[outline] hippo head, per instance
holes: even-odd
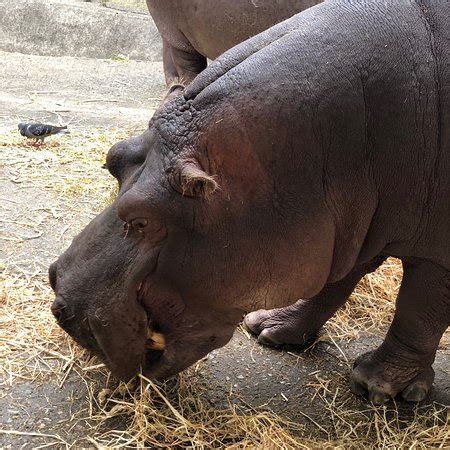
[[[292,207],[292,195],[301,203],[303,196],[295,192],[288,172],[296,170],[292,164],[280,164],[263,155],[271,138],[251,131],[235,107],[225,101],[217,102],[217,96],[190,98],[185,94],[161,108],[152,119],[148,130],[140,136],[114,145],[108,153],[106,166],[118,181],[120,189],[116,201],[92,221],[73,241],[70,247],[49,269],[50,281],[56,295],[52,310],[60,326],[82,345],[100,356],[119,378],[127,380],[141,369],[147,376],[158,379],[166,378],[186,368],[214,349],[224,345],[231,337],[244,312],[259,307],[272,307],[293,302],[301,296],[311,296],[320,290],[328,273],[333,249],[332,230],[322,225],[320,203],[304,200],[312,212],[307,216]],[[309,193],[315,189],[308,174],[301,179],[309,185]],[[305,252],[305,240],[310,247],[310,253]],[[280,180],[274,192],[274,179]]]

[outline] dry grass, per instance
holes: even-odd
[[[331,332],[334,337],[348,340],[358,338],[360,330],[378,332],[381,330],[385,330],[392,320],[395,309],[395,301],[400,285],[402,277],[402,269],[400,261],[390,257],[376,272],[367,275],[359,284],[349,300],[341,310],[331,319],[327,325],[327,329]]]
[[[442,406],[415,407],[411,416],[406,417],[397,406],[353,410],[346,379],[330,374],[328,379],[318,375],[310,385],[328,412],[328,418],[318,423],[315,432],[301,423],[293,423],[265,409],[253,409],[231,392],[228,397],[229,406],[222,410],[212,408],[202,394],[207,388],[197,379],[194,368],[181,375],[173,382],[159,384],[140,378],[126,385],[112,380],[104,366],[78,347],[56,326],[49,310],[52,294],[46,279],[46,262],[38,253],[32,265],[28,260],[20,264],[18,254],[24,250],[37,233],[53,235],[61,222],[61,247],[80,226],[75,219],[83,212],[89,217],[111,199],[116,185],[100,167],[110,145],[130,133],[126,130],[112,130],[86,133],[80,132],[58,140],[52,140],[42,149],[31,151],[13,129],[0,134],[1,156],[8,178],[19,185],[46,192],[56,203],[46,211],[36,212],[30,220],[28,206],[18,204],[14,215],[4,222],[4,242],[11,244],[1,268],[0,361],[4,388],[26,380],[37,383],[53,378],[61,387],[70,376],[75,376],[85,384],[87,394],[82,415],[72,418],[72,422],[87,419],[90,427],[85,440],[95,447],[138,446],[206,448],[215,447],[242,448],[434,448],[450,446],[449,412]],[[344,309],[328,323],[325,339],[340,340],[356,340],[361,330],[384,331],[392,318],[395,297],[401,278],[401,268],[398,261],[391,259],[376,272],[363,280]],[[66,447],[80,444],[66,441],[66,435],[36,430],[24,436],[41,435],[46,443]],[[24,432],[5,428],[2,432],[11,434]],[[71,213],[73,218],[64,222]]]
[[[108,149],[113,144],[129,136],[129,131],[115,128],[101,131],[72,130],[71,135],[49,138],[43,147],[33,147],[14,130],[1,135],[0,147],[2,151],[3,164],[9,168],[10,178],[15,184],[34,185],[40,189],[47,190],[68,200],[80,200],[89,203],[90,207],[98,211],[109,202],[115,183],[106,171],[101,169]]]

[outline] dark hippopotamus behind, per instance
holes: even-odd
[[[351,377],[351,388],[358,393],[368,391],[370,400],[379,403],[398,394],[411,401],[423,400],[435,378],[432,367],[439,341],[450,321],[450,109],[449,2],[431,1],[386,2],[379,0],[346,2],[335,0],[313,7],[228,51],[198,76],[182,95],[158,110],[144,135],[116,144],[108,153],[107,166],[119,182],[120,190],[115,202],[91,222],[50,269],[50,279],[57,297],[52,307],[59,324],[81,344],[97,353],[120,378],[129,379],[141,368],[148,377],[169,378],[228,341],[245,312],[265,308],[249,314],[244,321],[263,343],[307,343],[346,300],[359,280],[391,255],[401,259],[405,270],[393,322],[382,345],[357,359]],[[164,337],[164,348],[155,349],[154,333]]]
[[[164,69],[167,85],[171,88],[172,98],[181,92],[184,86],[188,85],[207,65],[207,59],[214,59],[232,47],[278,23],[310,7],[322,2],[322,0],[190,0],[146,0],[148,8],[161,34],[163,42],[163,55]]]

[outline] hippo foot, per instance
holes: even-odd
[[[293,345],[306,347],[313,343],[317,338],[321,324],[316,327],[305,319],[306,314],[302,314],[302,300],[293,305],[283,308],[268,310],[260,310],[247,314],[244,319],[244,325],[247,330],[256,336],[259,343],[268,346]]]
[[[383,404],[392,398],[399,394],[407,401],[412,402],[418,402],[424,400],[428,393],[434,381],[434,371],[431,366],[427,367],[421,367],[413,365],[409,366],[394,363],[392,358],[387,358],[379,349],[374,351],[365,353],[356,359],[351,376],[350,386],[352,391],[358,395],[363,395],[367,393],[370,401],[375,404]]]

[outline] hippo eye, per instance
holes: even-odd
[[[136,218],[128,222],[125,222],[123,226],[124,233],[124,237],[127,237],[130,231],[132,230],[142,234],[148,227],[149,223],[148,219],[144,218]]]
[[[156,241],[159,241],[165,238],[167,234],[165,226],[161,222],[157,221],[153,221],[149,219],[145,218],[136,218],[124,223],[123,226],[124,238],[126,238],[130,233],[134,234],[136,233],[142,236],[145,234],[146,237]]]
[[[130,223],[130,226],[137,231],[137,232],[142,233],[147,226],[148,224],[148,220],[144,218],[135,218],[137,219],[133,219]]]

